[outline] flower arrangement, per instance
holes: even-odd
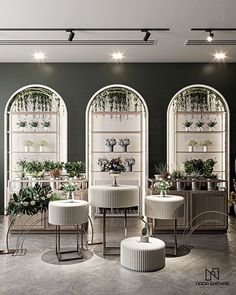
[[[32,127],[30,128],[37,128],[39,126],[39,122],[37,120],[33,120],[33,121],[28,124]]]
[[[18,126],[22,128],[25,128],[28,124],[26,120],[19,120],[17,123]]]
[[[43,127],[48,128],[51,126],[51,122],[49,121],[43,121],[41,124]]]
[[[116,158],[112,158],[108,164],[107,163],[106,170],[110,171],[114,171],[119,173],[123,171],[125,171],[125,166],[124,166],[120,157]]]
[[[49,143],[45,140],[40,140],[38,143],[39,146],[47,146],[48,144]]]
[[[63,191],[66,192],[74,192],[78,187],[79,186],[75,183],[69,182],[71,183],[65,183],[62,188],[63,188]]]
[[[195,146],[199,143],[198,142],[194,140],[189,140],[191,141],[188,141],[187,145],[190,146]]]
[[[100,171],[103,172],[105,171],[105,168],[109,162],[107,158],[106,157],[102,158],[100,157],[97,159],[97,163],[100,167]]]
[[[128,158],[125,159],[125,164],[128,164],[126,165],[131,166],[135,164],[135,159],[132,157]]]
[[[33,142],[29,140],[24,140],[23,143],[24,146],[28,146],[28,147],[33,145]]]
[[[206,140],[202,141],[200,143],[201,146],[207,146],[207,147],[211,145],[212,145],[212,141]]]
[[[51,199],[51,191],[52,193],[51,187],[47,187],[43,188],[37,183],[34,187],[28,186],[20,190],[18,194],[14,193],[8,204],[7,211],[7,215],[11,215],[9,214],[16,215],[21,214],[34,215],[40,212],[42,213],[43,212],[47,211],[49,202]]]
[[[166,195],[166,190],[170,188],[171,186],[169,182],[165,180],[161,180],[161,181],[155,183],[154,185],[154,189],[155,193],[157,191],[159,191],[161,195]]]
[[[113,146],[117,144],[115,143],[117,143],[115,138],[114,137],[112,138],[106,138],[105,140],[105,144],[108,146]]]
[[[207,121],[207,125],[209,128],[213,128],[217,125],[217,121],[213,121],[211,119],[208,123]]]
[[[198,120],[195,124],[196,127],[201,128],[204,126],[205,122],[201,120]]]
[[[126,137],[127,138],[120,138],[118,142],[119,145],[122,146],[126,146],[130,145],[130,139]]]
[[[183,124],[184,127],[189,128],[193,125],[193,122],[191,121],[186,120]]]

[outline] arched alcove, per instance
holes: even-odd
[[[187,160],[198,159],[205,161],[210,158],[216,161],[213,172],[214,176],[227,181],[229,180],[229,118],[230,114],[226,100],[218,91],[211,87],[200,84],[196,84],[185,87],[175,94],[169,103],[167,115],[167,162],[170,171],[179,170],[184,171],[183,163]],[[227,188],[226,184],[222,182],[219,186]]]
[[[5,206],[7,205],[9,198],[7,194],[8,180],[15,181],[21,177],[18,163],[21,161],[45,160],[60,161],[67,161],[67,109],[64,100],[56,91],[49,87],[37,84],[28,85],[17,90],[9,99],[5,108],[5,128],[4,126],[5,140],[4,152],[5,158],[4,168],[5,176]]]
[[[124,85],[116,84],[107,86],[101,89],[94,94],[87,105],[86,114],[86,152],[87,174],[90,185],[95,185],[112,184],[112,179],[108,172],[104,171],[104,167],[102,163],[109,161],[113,158],[120,157],[124,165],[127,159],[132,159],[135,163],[132,167],[132,171],[127,171],[131,168],[127,167],[125,172],[122,172],[118,179],[118,183],[123,184],[138,185],[140,188],[140,205],[138,210],[130,212],[132,214],[138,214],[143,209],[143,197],[145,196],[146,190],[148,171],[148,111],[147,106],[142,96],[136,90]],[[113,152],[105,142],[109,140],[115,140],[116,143],[113,147]],[[129,141],[127,150],[120,144],[123,140]],[[118,213],[116,212],[111,211],[112,214]],[[99,215],[99,210],[95,212]]]

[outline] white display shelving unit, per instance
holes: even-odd
[[[215,164],[213,173],[217,174],[220,179],[225,180],[229,180],[229,108],[223,96],[213,88],[203,85],[193,85],[183,89],[176,94],[171,101],[168,108],[167,121],[167,140],[168,138],[167,147],[167,161],[170,172],[176,169],[183,170],[183,163],[185,160],[196,159],[200,159],[205,160],[212,157],[217,163]],[[188,109],[176,108],[176,97],[187,90],[191,90],[191,88],[205,89],[209,95],[216,98],[216,102],[209,106],[208,110],[203,109],[195,110],[190,104]],[[199,145],[199,143],[207,140],[212,142],[207,151],[203,151],[203,146]],[[194,147],[193,151],[189,151],[187,143],[191,140],[198,142],[198,144]],[[194,124],[199,120],[203,120],[205,124],[200,132]],[[188,132],[183,125],[186,120],[193,122],[193,124]],[[210,121],[216,121],[217,123],[213,130],[210,130],[206,123]],[[225,185],[223,182],[221,185]]]
[[[42,160],[63,161],[67,161],[67,110],[64,102],[60,95],[50,88],[42,85],[30,85],[20,89],[12,95],[7,104],[5,110],[5,207],[8,203],[7,184],[10,180],[19,179],[20,175],[17,163],[22,160],[30,161],[35,160],[44,161]],[[27,101],[27,107],[22,103],[21,107],[17,102],[17,97],[24,91],[31,90],[32,88],[35,94],[37,91],[46,90],[46,93],[51,96],[51,106],[50,110],[46,110],[38,109],[37,105],[33,105],[32,100]],[[39,123],[39,127],[35,130],[28,125],[33,120],[37,120]],[[29,147],[29,151],[25,151],[23,143],[25,141],[29,141],[33,142],[33,145]],[[24,120],[28,123],[24,130],[18,126],[19,120]],[[47,146],[44,146],[41,152],[38,144],[42,139],[48,142]],[[44,128],[41,124],[44,121],[50,121],[51,125],[47,131]]]
[[[140,186],[140,204],[138,209],[131,209],[127,211],[130,216],[138,214],[142,209],[143,198],[146,191],[147,168],[148,162],[147,147],[148,129],[147,131],[148,121],[148,114],[147,107],[142,97],[134,89],[121,85],[111,85],[100,90],[93,96],[88,105],[86,114],[87,134],[87,141],[86,145],[87,149],[87,173],[90,185],[107,185],[112,184],[112,179],[108,172],[101,172],[98,163],[98,158],[105,158],[109,160],[113,158],[121,157],[123,164],[125,159],[132,157],[136,160],[133,166],[132,172],[122,172],[117,179],[118,184],[135,185]],[[94,102],[99,94],[105,91],[114,91],[114,89],[127,91],[137,99],[140,107],[137,111],[133,109],[132,101],[129,110],[125,111],[114,110],[110,112],[109,104],[107,104],[105,109],[101,110],[94,109]],[[105,138],[116,138],[117,143],[114,147],[114,151],[110,152],[105,144]],[[127,138],[131,141],[127,148],[127,152],[122,151],[122,147],[118,145],[119,138]],[[123,212],[117,209],[111,209],[110,214],[113,216],[119,216]],[[101,213],[97,207],[95,215],[99,215]]]

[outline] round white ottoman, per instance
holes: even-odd
[[[155,238],[149,237],[149,243],[140,242],[140,237],[132,237],[122,240],[121,245],[121,253],[120,260],[122,266],[128,269],[141,272],[147,272],[159,270],[165,266],[165,244],[162,240]]]

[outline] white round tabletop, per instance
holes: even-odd
[[[104,208],[124,208],[138,206],[139,204],[139,186],[125,185],[114,186],[108,185],[96,185],[98,186],[93,186],[89,187],[88,193],[89,197],[89,202],[94,206]]]
[[[60,200],[58,201],[53,201],[49,202],[49,224],[60,225],[82,224],[88,221],[89,207],[88,202],[80,200]]]
[[[149,195],[145,197],[145,214],[147,217],[161,219],[174,219],[179,218],[184,216],[184,199],[182,196],[172,195],[166,195],[165,197],[158,195]]]

